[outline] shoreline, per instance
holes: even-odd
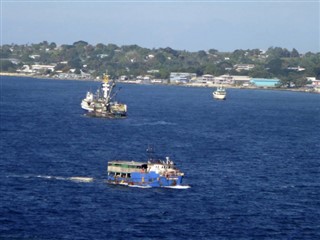
[[[4,76],[5,77],[21,77],[37,79],[45,79],[63,81],[63,80],[68,81],[84,81],[99,82],[102,80],[99,80],[91,78],[82,78],[84,79],[78,78],[71,79],[69,78],[56,78],[48,76],[38,75],[33,75],[17,73],[0,72],[0,77]],[[302,92],[309,93],[320,94],[320,91],[317,91],[306,88],[286,88],[264,87],[248,87],[229,85],[223,85],[227,88],[239,89],[260,90],[270,90],[283,91]],[[118,81],[116,82],[124,84],[145,85],[150,85],[171,86],[191,87],[202,88],[215,88],[219,86],[221,85],[219,84],[196,83],[182,84],[176,84],[148,83],[137,83],[130,81],[131,82],[123,81]]]
[[[12,73],[0,72],[0,77],[4,76],[7,77],[18,77],[31,78],[36,79],[34,78],[41,79],[58,80],[75,81],[101,81],[99,80],[98,80],[90,78],[72,78],[74,79],[68,78],[58,78],[49,76],[39,75],[35,75],[19,73]]]

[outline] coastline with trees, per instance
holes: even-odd
[[[95,79],[101,76],[106,72],[114,79],[120,79],[122,75],[130,79],[135,79],[140,76],[149,76],[155,79],[169,79],[171,72],[181,72],[194,73],[198,76],[209,74],[215,76],[227,74],[237,76],[245,75],[254,78],[276,78],[280,80],[279,88],[300,88],[309,85],[308,78],[320,79],[320,52],[316,53],[309,52],[301,54],[294,48],[290,50],[278,47],[270,47],[266,50],[255,49],[247,50],[238,49],[232,52],[220,52],[215,49],[204,51],[190,52],[183,50],[175,50],[169,47],[165,48],[151,49],[141,47],[137,45],[118,46],[114,44],[100,44],[92,45],[84,41],[78,41],[70,45],[64,44],[60,46],[44,41],[40,43],[20,45],[14,44],[2,45],[0,54],[1,68],[1,75],[15,75],[57,78],[57,76],[72,76],[87,79]]]

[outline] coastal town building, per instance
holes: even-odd
[[[250,82],[251,79],[253,79],[249,76],[239,76],[233,75],[232,78],[232,84],[239,86],[249,86]]]
[[[202,75],[202,82],[206,83],[210,82],[211,84],[214,80],[214,76],[210,74],[204,74],[206,75]]]
[[[256,87],[276,87],[280,82],[280,80],[279,79],[275,79],[259,78],[252,78],[250,81],[251,84]]]
[[[29,55],[29,58],[36,59],[40,58],[40,55],[36,54],[32,55]]]
[[[319,80],[314,77],[307,77],[307,81],[311,83],[310,85],[313,87],[320,87],[320,80]]]
[[[120,76],[119,80],[121,81],[125,81],[129,79],[128,76],[124,75]]]
[[[216,77],[210,74],[206,74],[195,78],[194,77],[192,81],[190,81],[191,85],[197,85],[206,84],[206,86],[215,85],[222,85],[220,84],[227,85],[245,86],[249,86],[250,84],[251,77],[249,76],[243,76],[224,74],[226,75],[216,76]]]
[[[36,72],[46,71],[49,70],[53,72],[55,68],[55,65],[48,65],[34,64],[36,65],[31,65],[32,70]]]
[[[226,75],[222,75],[214,78],[214,83],[217,84],[232,84],[233,78],[234,77],[228,74],[224,74]]]
[[[248,71],[254,68],[256,66],[253,64],[236,64],[235,66],[234,64],[234,68],[237,72],[244,71],[242,70]]]
[[[296,67],[289,67],[286,69],[291,70],[299,72],[307,70],[306,69],[302,67],[298,66]]]
[[[191,73],[175,72],[171,72],[170,75],[170,83],[179,84],[185,83],[189,83],[192,79],[196,79],[197,76],[196,73]]]
[[[161,72],[157,69],[150,69],[152,70],[148,70],[147,73],[152,74]]]
[[[49,70],[49,71],[53,72],[55,67],[55,65],[45,65],[35,64],[30,66],[28,65],[24,65],[19,69],[16,71],[20,73],[33,74],[40,74],[44,72]]]
[[[251,77],[247,76],[231,75],[227,74],[215,77],[213,83],[216,84],[225,84],[230,85],[245,86],[250,84]]]

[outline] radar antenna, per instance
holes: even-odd
[[[148,145],[148,149],[147,147],[146,151],[148,155],[148,160],[153,160],[154,152],[154,147],[152,145]]]

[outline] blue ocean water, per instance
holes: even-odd
[[[228,89],[228,99],[224,101],[212,100],[212,89],[146,85],[122,85],[117,98],[128,105],[128,119],[111,120],[85,117],[79,105],[87,90],[96,90],[99,82],[65,81],[8,77],[1,77],[1,83],[0,194],[0,239],[320,239],[320,95],[307,93],[265,90]],[[105,184],[107,162],[114,159],[143,160],[147,158],[145,150],[150,143],[154,146],[157,154],[170,157],[185,174],[184,183],[191,185],[190,189],[183,190],[161,189],[139,189]]]

